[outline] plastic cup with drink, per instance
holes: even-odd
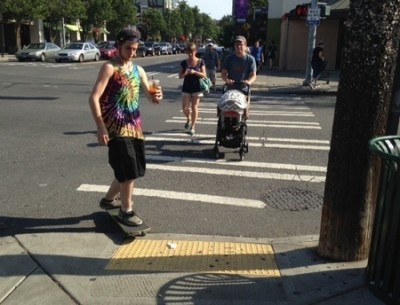
[[[156,93],[160,86],[160,80],[155,79],[151,79],[149,83],[149,93],[152,94]]]

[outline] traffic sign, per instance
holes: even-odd
[[[320,9],[318,8],[310,8],[308,11],[307,17],[307,21],[306,22],[308,26],[318,26],[320,23]]]
[[[320,20],[307,20],[306,23],[308,26],[319,26],[320,24]]]

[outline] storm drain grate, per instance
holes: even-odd
[[[269,206],[276,209],[288,211],[301,211],[321,209],[323,202],[323,197],[318,194],[312,192],[308,190],[304,190],[295,188],[284,188],[282,189],[272,190],[268,192],[263,196],[262,200]]]

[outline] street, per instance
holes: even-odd
[[[220,147],[224,158],[216,160],[213,150],[217,122],[216,105],[221,93],[215,93],[203,98],[200,104],[200,117],[196,130],[198,134],[192,137],[183,130],[185,120],[181,111],[180,88],[182,81],[177,78],[180,62],[186,55],[138,58],[136,62],[144,67],[149,77],[160,79],[164,92],[164,101],[159,105],[150,104],[143,97],[141,107],[146,135],[147,170],[145,178],[137,180],[134,199],[137,212],[152,228],[152,232],[273,238],[299,235],[318,234],[335,98],[316,96],[311,97],[266,95],[255,91],[252,95],[252,109],[248,125],[249,152],[243,161],[239,161],[239,154],[233,149]],[[1,165],[0,234],[7,235],[18,233],[51,232],[115,232],[119,230],[97,206],[113,177],[107,158],[107,148],[97,145],[96,130],[88,104],[88,97],[102,62],[67,64],[28,62],[0,62],[0,87]]]

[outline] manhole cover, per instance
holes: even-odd
[[[265,194],[262,199],[268,206],[281,210],[292,211],[300,211],[320,209],[323,203],[323,197],[317,194],[307,190],[298,189],[294,188],[284,188],[270,191]]]

